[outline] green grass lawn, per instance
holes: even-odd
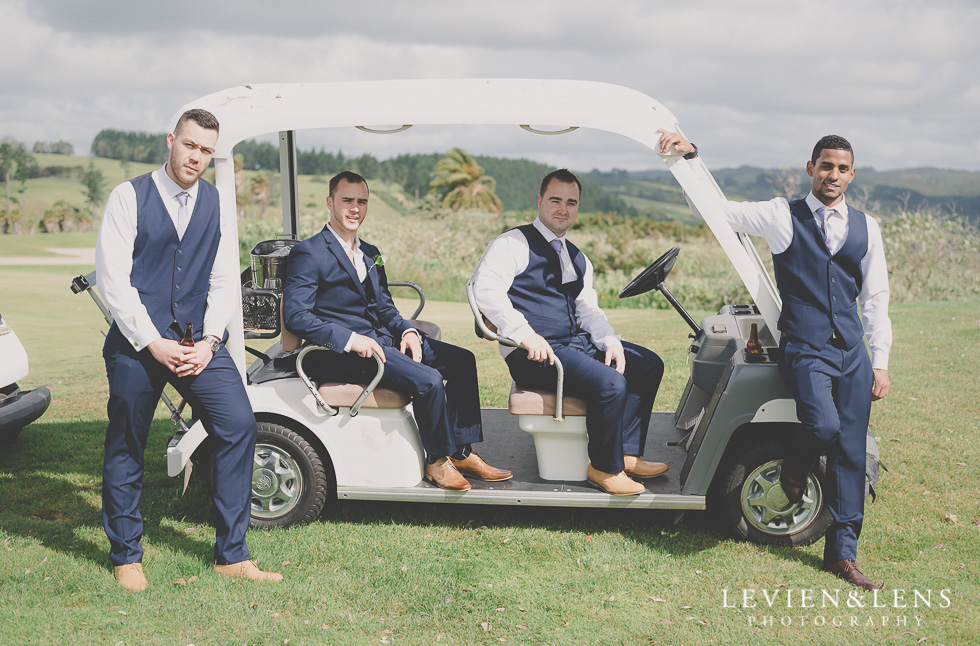
[[[249,533],[249,544],[260,565],[284,572],[284,584],[259,585],[219,579],[212,574],[213,518],[204,488],[195,481],[181,498],[181,479],[167,479],[163,450],[172,428],[162,415],[151,430],[142,510],[146,519],[144,562],[151,587],[143,594],[126,593],[113,583],[100,511],[101,461],[107,391],[101,354],[103,321],[88,296],[70,294],[69,279],[91,267],[0,268],[0,310],[31,354],[31,373],[22,386],[48,385],[54,398],[50,410],[0,456],[0,643],[83,644],[709,644],[970,644],[980,635],[980,503],[977,486],[980,382],[980,302],[902,304],[892,308],[895,330],[890,397],[874,406],[872,420],[886,466],[876,503],[869,504],[859,559],[865,571],[890,589],[906,590],[903,608],[868,606],[819,608],[820,591],[844,586],[819,570],[823,542],[804,548],[772,548],[737,542],[715,532],[705,513],[688,513],[677,526],[667,513],[356,502],[334,503],[321,520],[305,527]],[[609,317],[626,338],[655,348],[665,359],[668,373],[656,408],[673,411],[686,379],[687,326],[671,311],[614,310]],[[431,302],[423,316],[442,325],[445,338],[477,352],[484,406],[502,406],[509,383],[494,345],[474,339],[466,304]],[[765,608],[760,590],[798,593],[802,589],[816,590],[817,608]],[[757,590],[756,608],[724,607],[742,599],[742,589]],[[932,591],[932,606],[913,608],[913,590]],[[942,589],[952,603],[940,608]]]

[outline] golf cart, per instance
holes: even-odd
[[[663,105],[636,91],[603,83],[544,80],[463,79],[349,83],[271,84],[236,87],[200,98],[181,109],[204,108],[215,114],[222,126],[213,159],[223,215],[235,226],[234,144],[259,135],[279,132],[284,236],[253,249],[252,268],[243,272],[242,313],[230,324],[227,348],[239,366],[259,427],[252,484],[252,520],[255,527],[285,526],[315,520],[331,499],[672,510],[712,510],[736,536],[762,543],[805,544],[818,539],[830,525],[822,466],[810,475],[802,502],[790,504],[779,486],[783,437],[797,423],[795,404],[780,379],[776,363],[780,299],[750,239],[731,230],[715,206],[721,191],[700,158],[688,161],[675,154],[660,156],[723,248],[754,302],[750,305],[729,305],[697,324],[665,285],[680,252],[677,246],[661,256],[621,291],[624,298],[657,289],[691,327],[690,378],[674,412],[653,412],[645,453],[671,466],[666,476],[646,482],[646,492],[630,497],[613,496],[587,485],[584,402],[562,396],[560,376],[554,392],[512,390],[508,409],[483,409],[485,439],[478,451],[490,463],[512,469],[515,478],[501,483],[473,482],[471,491],[449,492],[423,481],[423,453],[408,398],[377,386],[384,365],[370,384],[314,383],[307,374],[306,356],[330,351],[302,343],[281,326],[282,269],[298,236],[298,197],[295,134],[303,129],[350,128],[381,134],[400,132],[414,125],[506,125],[549,136],[587,127],[626,136],[658,154],[659,128],[678,130],[677,120]],[[168,473],[175,477],[186,469],[207,435],[199,420],[186,425],[182,426],[167,448]],[[507,344],[484,321],[467,287],[480,335]],[[262,353],[246,347],[246,338],[279,339]],[[358,96],[357,102],[335,102],[337,95]],[[558,124],[550,131],[529,124]],[[246,367],[246,351],[257,357]],[[876,461],[869,482],[876,483]],[[406,124],[386,129],[376,124]]]
[[[16,439],[23,428],[37,419],[46,411],[50,404],[51,396],[47,387],[41,386],[32,390],[21,390],[17,382],[24,379],[28,374],[29,363],[27,353],[17,336],[0,314],[0,447],[5,447]]]

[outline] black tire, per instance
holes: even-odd
[[[744,448],[725,460],[719,469],[708,503],[726,529],[737,538],[766,545],[809,545],[824,535],[832,523],[832,516],[826,504],[825,468],[822,460],[809,476],[803,501],[794,505],[787,502],[778,481],[786,445],[777,441],[764,441]]]
[[[250,526],[254,528],[284,527],[306,524],[318,518],[326,502],[328,487],[328,478],[321,459],[314,447],[299,434],[283,425],[259,421],[252,480],[251,517]]]

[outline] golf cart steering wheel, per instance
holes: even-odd
[[[673,267],[679,253],[679,246],[674,246],[652,263],[638,275],[625,287],[619,292],[619,298],[625,298],[639,295],[654,290],[660,289]]]

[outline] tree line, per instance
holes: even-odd
[[[406,194],[423,198],[429,192],[436,164],[446,156],[442,153],[404,154],[380,161],[371,154],[348,156],[341,151],[332,152],[322,148],[297,151],[297,166],[299,174],[331,176],[343,170],[353,170],[368,178],[401,184]],[[522,210],[535,209],[540,180],[554,168],[528,160],[473,156],[486,175],[496,180],[495,192],[504,210]],[[166,135],[105,129],[99,133],[93,142],[92,153],[97,156],[123,160],[161,164],[167,160]],[[607,191],[583,175],[582,211],[619,213],[625,215],[637,216],[637,210],[621,198]],[[233,154],[242,156],[244,169],[279,171],[279,148],[271,143],[248,140],[236,144]]]

